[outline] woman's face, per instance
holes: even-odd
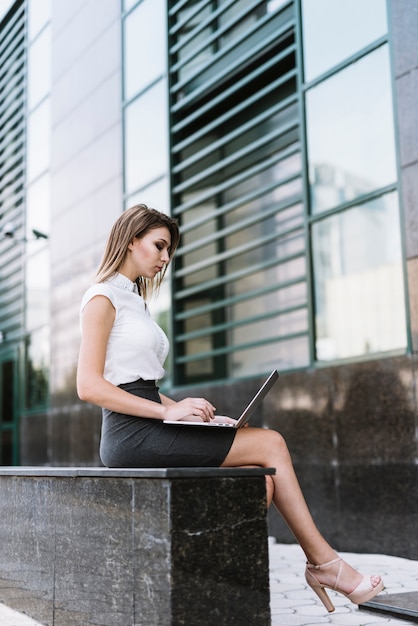
[[[171,244],[171,238],[169,230],[165,227],[160,227],[148,231],[144,236],[139,239],[135,238],[129,246],[129,251],[128,258],[135,279],[140,276],[152,279],[170,261],[169,251]]]

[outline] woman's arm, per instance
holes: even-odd
[[[115,316],[115,309],[108,298],[98,294],[88,302],[83,311],[83,328],[77,372],[77,391],[81,400],[95,404],[109,410],[130,415],[151,418],[177,420],[189,415],[194,415],[205,421],[213,420],[214,408],[209,402],[202,398],[187,398],[179,402],[171,400],[165,396],[161,396],[162,404],[138,397],[125,391],[106,380],[103,375],[104,371],[107,345]]]
[[[93,403],[112,411],[138,416],[164,418],[164,407],[156,403],[133,395],[112,384],[103,377],[108,339],[115,319],[115,309],[107,297],[99,295],[92,298],[86,305],[83,311],[82,334],[77,373],[77,391],[81,400]]]

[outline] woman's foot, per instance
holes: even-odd
[[[325,588],[331,589],[343,594],[352,602],[356,604],[360,604],[369,600],[383,590],[384,586],[380,576],[373,575],[369,576],[363,575],[355,570],[339,557],[321,565],[314,565],[308,562],[307,565],[305,575],[307,583],[317,594],[329,612],[333,611],[334,607],[326,592]]]

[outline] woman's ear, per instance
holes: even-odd
[[[134,245],[134,240],[132,240],[128,245],[128,250],[132,250]]]

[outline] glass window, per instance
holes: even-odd
[[[34,183],[28,187],[27,192],[26,230],[26,236],[29,240],[33,235],[33,229],[41,232],[47,235],[50,233],[50,176],[47,174],[40,178]]]
[[[312,212],[317,213],[354,199],[363,194],[397,181],[389,56],[387,46],[383,46],[307,92],[306,99],[309,176]]]
[[[332,0],[302,0],[302,15],[305,80],[309,81],[346,59],[380,37],[387,33],[386,0]]]
[[[29,41],[32,41],[34,38],[50,19],[51,15],[51,0],[29,0],[28,7],[28,25]]]
[[[50,99],[48,98],[28,117],[27,161],[27,175],[29,183],[50,167],[50,130],[51,126]]]
[[[144,0],[126,19],[124,25],[124,91],[125,99],[129,100],[137,93],[166,72],[167,51],[166,46],[166,6],[164,0]]]
[[[47,406],[49,393],[49,346],[50,342],[49,331],[49,327],[46,326],[41,329],[29,335],[26,340],[26,409],[33,409]]]
[[[166,81],[160,81],[125,109],[125,190],[128,194],[167,173],[168,167],[168,127]]]
[[[316,326],[316,343],[317,359],[324,361],[352,357],[406,347],[406,329],[400,235],[397,194],[393,192],[364,204],[317,222],[312,229],[312,242],[315,284]]]
[[[49,26],[32,45],[29,49],[28,74],[28,109],[31,110],[49,93],[51,85],[51,30]]]
[[[168,176],[164,176],[164,178],[138,191],[127,199],[125,203],[125,209],[135,205],[144,203],[150,207],[154,208],[167,214],[170,214],[170,209],[169,186]]]
[[[49,319],[50,300],[49,296],[50,292],[50,256],[48,248],[44,248],[37,253],[32,254],[28,259],[26,267],[26,329],[32,330],[48,323]]]
[[[123,0],[123,7],[125,12],[129,11],[139,0]]]

